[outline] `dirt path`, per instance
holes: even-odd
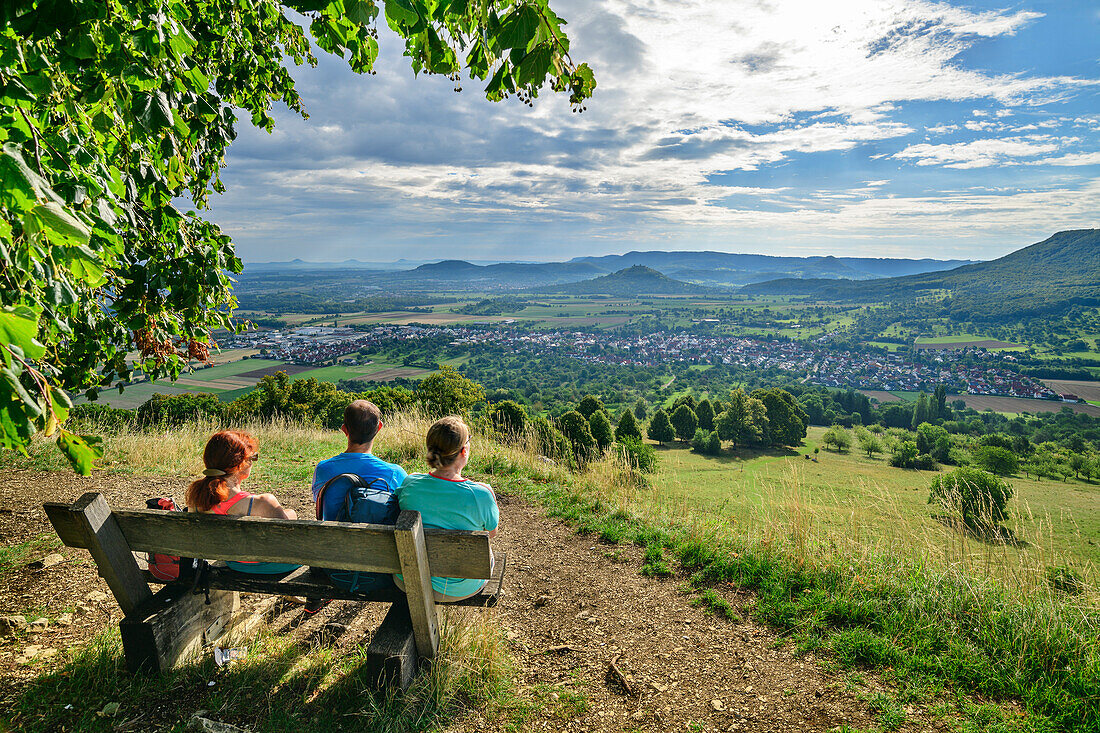
[[[844,675],[827,673],[810,657],[799,657],[771,631],[749,622],[729,623],[692,606],[681,581],[647,579],[637,572],[640,562],[637,548],[603,545],[539,514],[536,508],[520,500],[501,495],[502,527],[497,543],[509,556],[504,598],[496,611],[515,656],[519,690],[549,702],[527,724],[530,730],[603,731],[703,730],[708,731],[827,731],[847,724],[860,729],[875,725],[866,704],[845,683]],[[47,631],[34,641],[0,638],[0,701],[37,671],[16,661],[28,642],[60,649],[84,641],[107,623],[117,623],[120,613],[112,599],[89,600],[89,593],[108,591],[85,552],[63,548],[64,563],[38,570],[26,565],[49,551],[34,552],[14,569],[0,575],[0,615],[34,610],[52,616],[75,610],[72,624]],[[0,471],[0,544],[10,546],[52,531],[40,507],[43,499],[70,501],[89,489],[104,492],[112,506],[139,506],[145,496],[183,494],[182,480],[100,476],[93,478],[20,471]],[[349,626],[338,644],[364,644],[380,615],[378,606],[361,612],[357,604],[335,603],[308,624],[275,623],[298,634],[316,634],[320,626],[333,620]],[[504,723],[475,717],[453,726],[454,731],[503,729]],[[744,619],[749,596],[726,595]],[[613,659],[634,693],[627,693],[609,669]],[[909,730],[928,730],[931,722],[911,717]],[[301,511],[308,508],[304,499],[284,501]]]

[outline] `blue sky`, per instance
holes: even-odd
[[[514,99],[495,104],[483,100],[478,82],[466,82],[460,94],[446,78],[412,75],[396,39],[383,28],[378,75],[359,77],[335,57],[293,72],[311,117],[309,121],[282,110],[273,135],[242,125],[223,176],[229,191],[215,198],[212,216],[234,239],[244,261],[446,259],[552,260],[641,249],[991,259],[1064,229],[1100,226],[1100,5],[1085,0],[955,3],[920,0],[709,0],[557,0],[552,6],[569,21],[573,57],[593,65],[599,86],[585,113],[577,115],[547,90],[530,109]]]

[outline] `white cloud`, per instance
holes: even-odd
[[[913,159],[918,166],[941,165],[950,168],[977,168],[1016,162],[1019,158],[1031,157],[1057,151],[1060,147],[1058,142],[1047,138],[1018,138],[986,139],[958,143],[933,145],[926,143],[911,145],[892,156],[899,159]]]

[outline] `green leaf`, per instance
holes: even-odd
[[[0,344],[13,345],[19,348],[27,358],[33,361],[41,358],[45,353],[45,347],[36,340],[38,329],[38,323],[41,311],[30,308],[24,305],[13,306],[7,306],[0,308]],[[5,350],[1,349],[5,363],[10,365],[9,358]]]
[[[547,45],[539,45],[524,57],[518,66],[516,74],[516,80],[521,85],[533,84],[539,85],[545,78],[551,62],[551,48]]]
[[[58,440],[58,447],[77,473],[87,476],[95,466],[95,462],[103,458],[102,438],[98,436],[86,435],[78,435],[65,430],[60,430]]]
[[[378,13],[377,7],[372,3],[365,0],[348,0],[346,3],[346,17],[353,22],[363,26],[368,26],[373,22]]]
[[[529,43],[534,38],[539,26],[539,14],[531,5],[524,5],[508,14],[503,20],[501,31],[498,37],[499,44],[503,48],[518,48],[526,50]]]
[[[91,233],[87,226],[73,215],[63,206],[55,202],[51,201],[33,207],[24,220],[24,227],[27,232],[32,234],[41,231],[57,236],[51,237],[54,241],[69,239],[85,244],[89,241]]]
[[[9,393],[14,395],[24,405],[24,410],[30,417],[35,418],[39,417],[43,414],[44,410],[35,396],[31,395],[22,384],[19,375],[16,370],[23,371],[21,366],[16,365],[15,367],[0,367],[0,379]]]
[[[420,21],[420,17],[413,4],[410,0],[386,0],[385,7],[386,18],[393,27],[395,23],[399,26],[414,26]]]
[[[67,420],[69,411],[72,407],[72,403],[67,393],[62,389],[52,388],[48,390],[52,409],[58,421],[63,423]]]

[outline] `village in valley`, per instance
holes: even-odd
[[[474,326],[380,325],[367,328],[307,326],[292,329],[251,331],[223,338],[222,349],[250,349],[260,356],[301,365],[330,364],[345,356],[400,342],[444,339],[454,346],[503,348],[530,353],[557,353],[593,363],[652,367],[667,364],[718,364],[757,370],[777,369],[820,386],[879,391],[931,391],[943,383],[952,394],[983,395],[1076,402],[1076,395],[1059,393],[1041,381],[1007,368],[1016,359],[1012,354],[980,348],[922,350],[909,353],[901,351],[839,349],[830,346],[828,336],[809,341],[704,335],[689,333],[658,332],[645,335],[617,336],[597,331],[531,330],[512,327]]]

